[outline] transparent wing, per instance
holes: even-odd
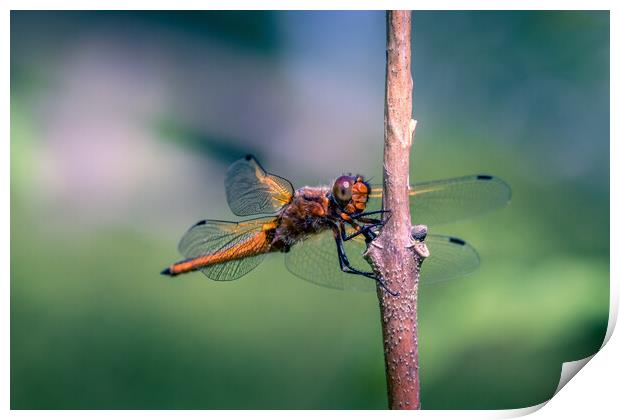
[[[295,275],[305,280],[322,286],[341,290],[362,291],[376,291],[376,281],[362,276],[345,273],[340,270],[335,241],[330,231],[314,236],[294,246],[286,256],[285,261],[287,269]],[[456,278],[474,271],[480,263],[479,257],[475,249],[461,239],[447,236],[435,235],[427,235],[426,242],[431,255],[423,262],[420,275],[420,285],[427,285]],[[366,245],[362,237],[345,242],[345,250],[352,266],[362,271],[372,271],[371,267],[362,256],[366,249]]]
[[[417,224],[435,225],[452,222],[480,215],[505,206],[511,199],[511,190],[509,185],[499,178],[488,175],[473,175],[464,177],[414,184],[411,188],[410,195],[410,203],[413,222]],[[381,209],[382,186],[372,186],[368,204],[368,211]]]
[[[426,285],[457,278],[472,272],[479,266],[480,262],[479,255],[473,247],[461,239],[453,237],[440,235],[428,235],[425,241],[431,255],[423,261],[420,272],[420,285]]]
[[[326,232],[314,235],[292,247],[285,257],[285,263],[288,270],[295,275],[305,280],[322,286],[340,290],[363,291],[371,291],[376,290],[376,281],[359,275],[344,273],[340,268],[336,243],[331,230]],[[370,267],[361,255],[366,249],[365,241],[360,241],[351,240],[344,243],[346,254],[352,266],[364,271],[371,271]]]
[[[228,203],[233,213],[239,216],[244,216],[275,213],[283,206],[291,201],[294,192],[292,184],[286,179],[266,172],[253,156],[249,155],[233,163],[228,170],[225,182],[227,198]]]
[[[228,254],[231,259],[225,262],[206,267],[200,270],[208,277],[214,280],[223,281],[234,280],[246,274],[257,266],[264,259],[265,254],[256,255],[234,260],[234,253],[244,252],[260,245],[255,239],[257,234],[262,232],[264,224],[273,222],[273,217],[266,217],[240,222],[232,222],[212,220],[203,220],[191,227],[182,238],[178,246],[179,252],[188,259],[206,255],[211,255],[221,253]]]

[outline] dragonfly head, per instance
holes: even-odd
[[[342,175],[335,180],[333,185],[331,197],[335,202],[345,213],[350,214],[359,213],[364,211],[370,192],[370,186],[361,175],[354,176],[348,175]]]

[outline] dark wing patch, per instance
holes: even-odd
[[[449,240],[451,242],[462,246],[466,245],[465,241],[464,241],[461,239],[453,237],[450,237]]]

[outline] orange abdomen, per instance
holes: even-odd
[[[223,263],[265,253],[270,252],[271,248],[271,243],[268,238],[266,231],[261,231],[256,234],[245,241],[234,245],[224,250],[215,253],[203,255],[176,263],[171,266],[166,274],[175,275],[198,270],[211,265]]]

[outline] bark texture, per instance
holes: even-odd
[[[366,256],[376,273],[383,278],[389,289],[399,294],[393,297],[382,288],[378,288],[384,345],[389,404],[391,409],[420,409],[420,393],[417,332],[417,305],[418,275],[421,262],[428,252],[424,244],[411,236],[412,231],[409,204],[409,159],[416,123],[412,118],[413,83],[411,73],[411,11],[388,11],[386,16],[387,22],[387,49],[384,136],[383,207],[391,212],[384,217],[387,221],[378,238],[370,244]]]

